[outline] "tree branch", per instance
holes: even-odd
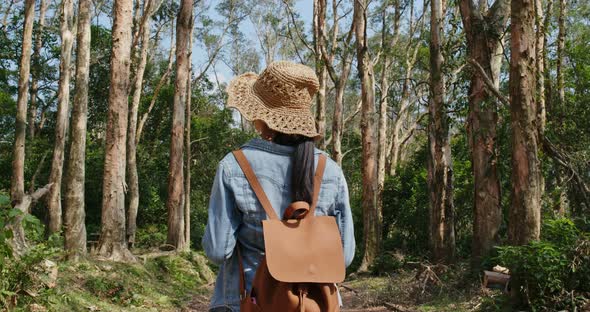
[[[468,63],[472,65],[478,72],[484,81],[485,84],[488,90],[498,98],[504,105],[509,106],[510,104],[510,100],[498,90],[495,86],[493,82],[487,75],[484,69],[476,60],[472,59],[468,59]]]
[[[303,44],[309,49],[313,56],[314,54],[315,56],[315,52],[312,48],[303,37],[301,33],[298,28],[294,15],[293,11],[291,10],[290,6],[287,1],[288,0],[283,0],[283,4],[284,3],[293,23],[295,31],[297,35]]]

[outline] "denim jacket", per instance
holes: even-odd
[[[267,217],[233,155],[229,153],[219,164],[212,188],[208,211],[208,220],[202,243],[205,252],[209,259],[220,265],[210,309],[226,307],[234,311],[239,311],[239,274],[237,253],[234,251],[238,242],[243,260],[247,292],[250,288],[259,263],[264,255],[264,246],[262,222]],[[241,147],[278,216],[282,216],[284,211],[292,201],[290,181],[291,169],[291,157],[294,147],[280,145],[260,139],[253,139]],[[339,228],[342,240],[346,267],[352,262],[355,250],[352,215],[349,202],[348,188],[341,169],[335,162],[328,158],[322,182],[315,214],[335,216]],[[325,152],[315,149],[316,156]],[[318,156],[314,160],[317,167]]]

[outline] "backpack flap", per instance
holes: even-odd
[[[306,282],[319,283],[335,283],[342,282],[345,277],[345,265],[341,237],[334,217],[328,216],[309,216],[303,219],[291,220],[264,220],[263,225],[266,259],[270,274],[278,281],[292,283],[302,283]]]

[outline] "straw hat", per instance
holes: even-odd
[[[313,69],[307,66],[286,61],[278,61],[270,64],[260,75],[250,72],[236,77],[229,85],[227,91],[229,96],[227,106],[238,109],[245,118],[251,121],[258,120],[264,121],[270,129],[287,134],[298,134],[310,137],[320,136],[316,129],[314,118],[310,110],[313,98],[319,87],[318,79]]]

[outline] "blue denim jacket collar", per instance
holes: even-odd
[[[296,148],[292,146],[282,145],[269,141],[258,138],[255,138],[242,145],[242,148],[247,147],[261,150],[281,155],[292,155]],[[319,149],[315,149],[315,154],[321,153]]]
[[[282,145],[258,138],[255,138],[242,145],[242,148],[247,147],[261,150],[281,155],[290,155],[294,152],[295,148],[291,146]]]

